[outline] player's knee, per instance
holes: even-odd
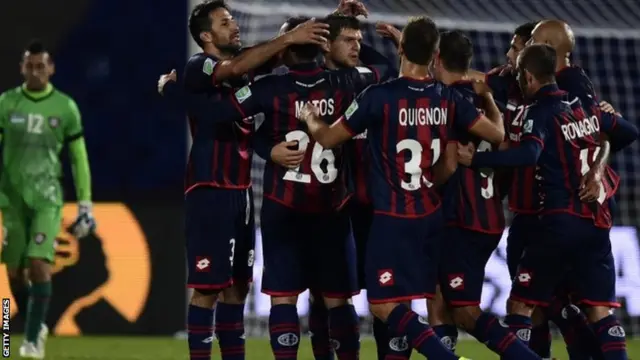
[[[218,299],[218,294],[219,290],[203,289],[194,289],[193,295],[190,300],[190,305],[192,305],[204,308],[213,308],[215,304]]]
[[[271,304],[272,306],[281,305],[297,305],[298,296],[294,296],[278,297],[272,296],[271,299]]]
[[[370,304],[370,311],[372,315],[386,323],[388,318],[391,313],[399,304],[395,303],[385,303],[383,304]]]
[[[323,297],[322,300],[327,308],[331,309],[351,304],[351,299],[349,298],[333,298]]]
[[[508,314],[519,315],[529,317],[531,317],[533,312],[535,308],[535,305],[527,304],[523,302],[511,299],[509,301],[510,305],[508,306],[509,308]]]
[[[453,320],[457,326],[465,330],[469,331],[474,330],[476,321],[483,311],[477,306],[465,306],[463,307],[457,307],[452,309],[452,314]]]
[[[7,270],[7,274],[10,282],[18,282],[22,280],[24,280],[23,275],[23,271],[22,273],[21,269],[15,268],[8,268]]]
[[[432,326],[435,326],[452,323],[448,307],[441,293],[437,290],[436,295],[433,299],[427,299],[428,321]]]
[[[226,289],[224,289],[220,295],[219,300],[226,303],[231,304],[241,304],[245,303],[249,290],[249,283],[234,283],[234,285]]]
[[[590,306],[585,309],[585,311],[587,318],[590,323],[595,323],[610,315],[610,308],[606,306]]]
[[[43,282],[47,282],[51,281],[51,271],[52,267],[50,262],[44,259],[38,259],[33,258],[30,259],[29,276],[31,281],[36,283]]]

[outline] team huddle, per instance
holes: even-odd
[[[607,164],[609,155],[635,141],[639,131],[606,103],[600,103],[584,70],[568,62],[575,43],[570,26],[554,19],[525,24],[515,30],[505,64],[485,74],[471,69],[473,43],[461,32],[441,32],[429,17],[411,18],[402,31],[383,23],[375,29],[397,45],[400,67],[363,43],[357,16],[368,14],[360,1],[342,0],[336,12],[322,19],[289,18],[273,41],[241,49],[239,29],[224,1],[215,0],[196,5],[189,20],[190,34],[203,51],[191,57],[183,73],[162,75],[157,90],[187,111],[193,140],[186,177],[186,227],[189,285],[194,291],[187,314],[190,359],[210,359],[214,332],[224,360],[245,359],[243,309],[252,276],[255,231],[250,171],[253,151],[266,160],[261,226],[264,262],[262,292],[271,296],[269,323],[270,342],[275,359],[297,359],[301,330],[296,306],[299,293],[311,290],[309,329],[315,359],[359,359],[359,319],[349,299],[363,289],[367,290],[379,360],[409,359],[413,350],[431,359],[467,359],[456,354],[458,329],[462,329],[505,359],[551,359],[549,321],[553,321],[563,333],[570,359],[627,359],[624,330],[611,310],[616,307],[614,266],[609,237],[618,176]],[[504,320],[480,309],[485,267],[505,228],[502,200],[506,197],[515,216],[509,231],[506,256],[513,282]],[[428,320],[416,315],[408,305],[415,299],[427,300]]]

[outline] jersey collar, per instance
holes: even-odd
[[[48,83],[44,90],[38,91],[27,90],[26,84],[22,84],[21,89],[24,95],[28,98],[33,100],[34,101],[38,101],[43,99],[46,98],[52,94],[54,89],[52,84]]]
[[[316,61],[311,62],[300,63],[289,66],[289,72],[300,75],[314,75],[319,73],[323,70]]]
[[[563,96],[567,93],[561,90],[560,90],[557,84],[553,83],[554,84],[549,84],[541,87],[535,94],[534,96],[534,100],[537,100],[548,97],[561,97]]]

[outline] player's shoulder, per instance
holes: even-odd
[[[61,106],[66,107],[75,111],[78,107],[76,102],[71,95],[68,94],[54,87],[52,96],[52,100],[54,100]]]
[[[17,86],[17,87],[12,88],[0,93],[0,101],[6,101],[17,98],[23,96],[23,94],[21,86]]]
[[[201,52],[193,55],[189,58],[186,64],[185,68],[185,72],[196,71],[202,71],[208,75],[212,75],[215,65],[218,61],[217,57]]]
[[[591,97],[595,97],[595,88],[590,78],[586,72],[581,66],[573,65],[562,69],[556,73],[556,80],[561,89],[569,92],[571,96],[579,96],[584,93]]]

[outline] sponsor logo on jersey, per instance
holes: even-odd
[[[24,123],[26,120],[26,116],[22,114],[15,113],[10,115],[10,122],[13,124],[17,124]]]

